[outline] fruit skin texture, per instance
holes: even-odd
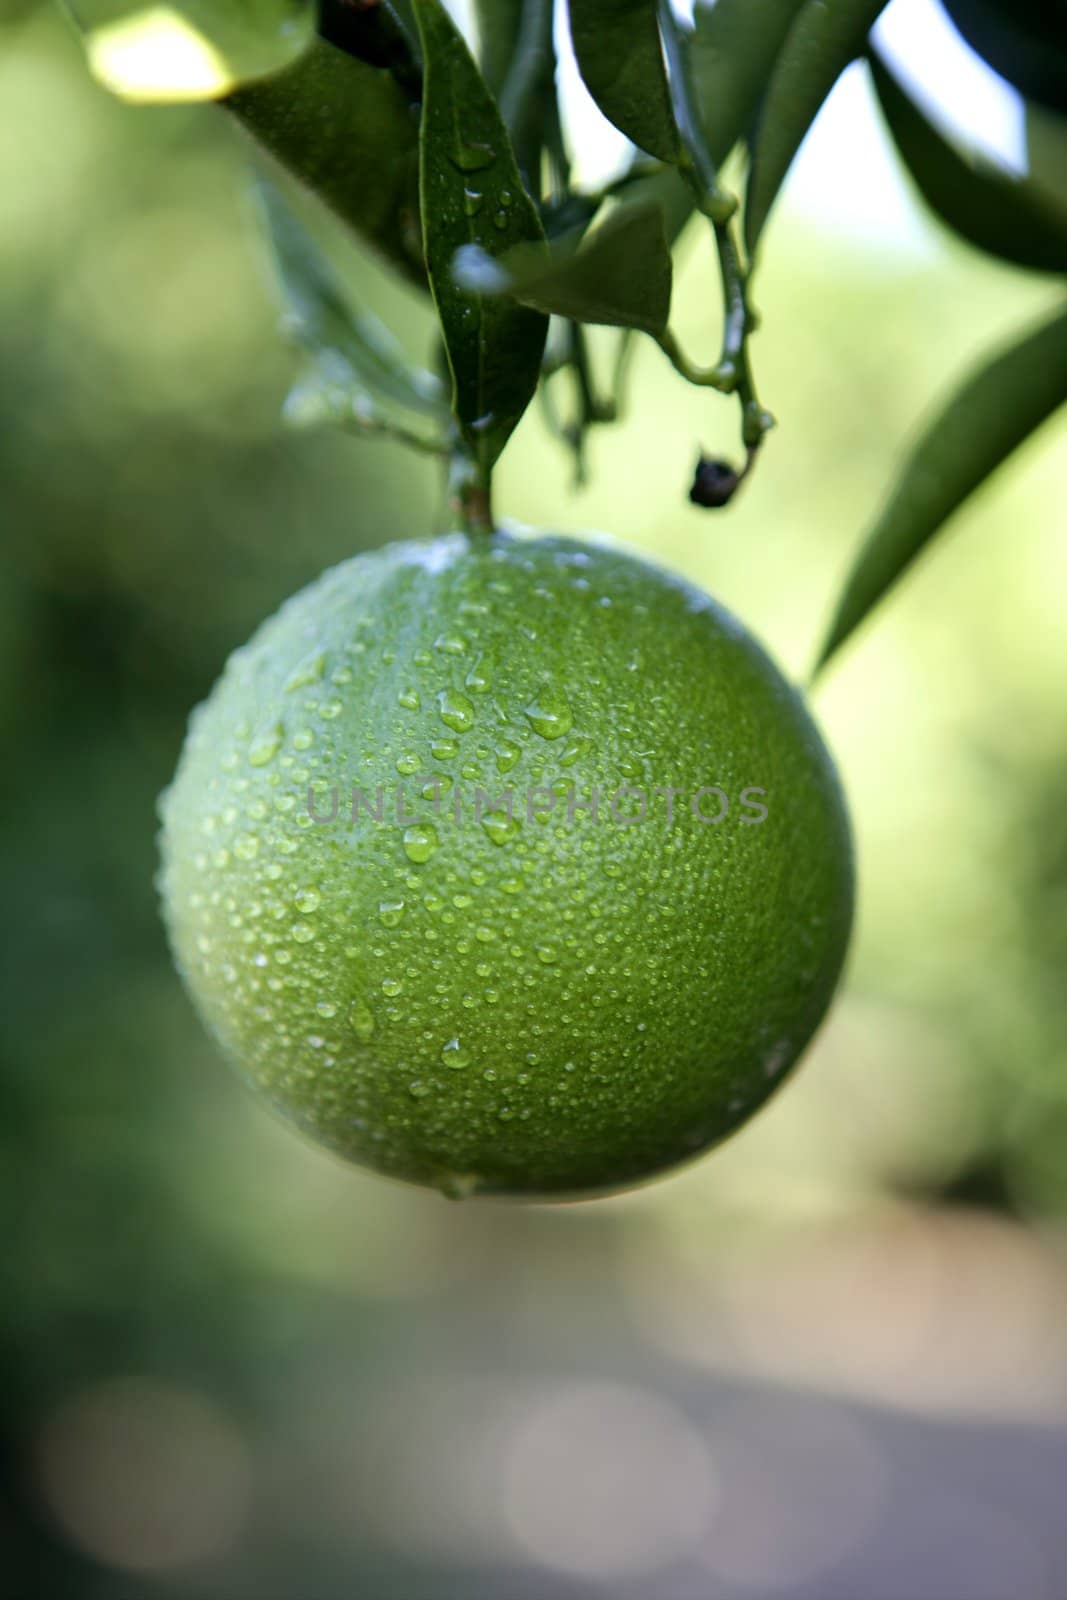
[[[555,538],[453,536],[393,546],[337,566],[286,603],[230,661],[207,702],[195,711],[175,781],[162,799],[162,900],[176,959],[202,1016],[252,1083],[305,1131],[357,1163],[458,1196],[478,1192],[564,1198],[625,1188],[720,1141],[756,1111],[800,1056],[828,1006],[846,951],[853,904],[852,848],[843,797],[827,751],[800,700],[741,624],[695,588],[614,547]],[[622,785],[647,794],[643,821],[615,821],[609,799]],[[696,820],[692,795],[714,784],[730,803],[719,824]],[[491,799],[513,790],[513,824],[502,807],[474,809],[479,786]],[[746,787],[764,789],[765,821],[739,799]],[[557,788],[554,811],[541,793],[527,817],[527,792]],[[599,820],[577,807],[599,789]],[[722,801],[705,794],[698,807],[714,818]],[[620,819],[639,804],[625,794],[615,804]],[[676,787],[671,822],[659,787]],[[352,824],[352,787],[367,796]],[[371,815],[382,787],[382,822]]]

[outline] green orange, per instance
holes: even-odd
[[[163,802],[163,901],[176,958],[203,1017],[249,1080],[286,1116],[352,1161],[456,1195],[477,1191],[563,1197],[623,1188],[692,1156],[736,1130],[784,1079],[822,1019],[841,970],[852,916],[853,876],[848,819],[831,760],[802,702],[743,626],[700,591],[615,547],[556,538],[450,536],[360,556],[330,571],[287,603],[231,660],[207,702],[195,713],[176,777]]]

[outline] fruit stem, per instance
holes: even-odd
[[[495,531],[491,494],[491,471],[484,469],[465,448],[457,445],[449,457],[448,496],[450,509],[463,530],[472,537],[486,537]]]
[[[737,241],[734,220],[737,209],[736,198],[723,189],[705,137],[689,69],[689,62],[670,0],[659,0],[660,31],[667,63],[675,118],[682,144],[679,170],[694,192],[697,208],[711,223],[716,244],[723,294],[723,338],[720,359],[715,368],[697,368],[684,356],[669,332],[658,340],[677,370],[691,382],[738,395],[742,412],[742,439],[749,452],[754,451],[775,421],[758,400],[748,352],[748,340],[756,321],[748,301],[748,275]]]

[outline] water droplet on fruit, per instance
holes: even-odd
[[[306,922],[294,924],[290,931],[293,939],[300,944],[307,943],[314,939],[315,935],[315,928],[310,924]]]
[[[325,653],[320,651],[308,655],[294,668],[284,683],[284,692],[289,693],[320,681],[324,673],[326,661]]]
[[[254,737],[248,751],[248,763],[254,767],[266,766],[274,759],[282,745],[285,730],[280,722],[276,722],[267,728],[261,729]]]
[[[441,720],[456,732],[466,732],[474,725],[475,713],[473,704],[467,696],[459,691],[446,689],[439,692],[437,700]]]
[[[570,731],[573,721],[572,710],[565,696],[551,684],[543,684],[539,690],[536,697],[525,709],[525,714],[533,730],[545,739],[551,740],[562,737]]]
[[[401,921],[406,904],[402,898],[393,899],[382,899],[379,903],[379,919],[385,926],[392,927],[397,926]]]
[[[454,655],[461,655],[466,653],[468,649],[468,642],[462,635],[451,633],[443,633],[434,640],[434,648],[443,653]]]
[[[294,901],[297,910],[306,915],[311,915],[317,910],[321,902],[321,897],[316,889],[308,889],[297,892]]]
[[[484,831],[493,843],[500,846],[519,832],[519,822],[504,810],[494,810],[484,814],[481,820]]]
[[[593,748],[593,740],[587,736],[578,736],[572,737],[560,758],[560,767],[570,767],[589,753]]]
[[[495,752],[495,763],[497,771],[502,774],[511,770],[521,757],[521,747],[512,740],[504,739],[499,742]]]
[[[252,861],[258,853],[259,843],[257,836],[246,833],[239,833],[233,841],[233,853],[239,860]]]
[[[490,687],[490,680],[483,664],[483,658],[479,657],[468,673],[465,679],[465,687],[473,693],[487,693]]]
[[[430,1085],[421,1080],[413,1080],[409,1085],[409,1092],[412,1097],[416,1099],[424,1098],[432,1092]]]
[[[465,1068],[469,1063],[469,1053],[461,1044],[458,1038],[453,1038],[442,1047],[441,1056],[443,1064],[450,1069],[457,1070]]]
[[[371,1038],[375,1030],[374,1016],[366,1002],[361,998],[355,998],[351,1004],[348,1015],[348,1021],[352,1030],[361,1041],[365,1042]]]
[[[420,710],[421,700],[418,690],[414,688],[408,688],[398,692],[398,704],[403,708],[413,710]]]
[[[439,840],[436,830],[432,824],[418,823],[406,828],[403,835],[403,845],[406,854],[411,861],[417,864],[425,863],[434,853],[438,846]]]

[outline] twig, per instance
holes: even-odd
[[[748,350],[748,340],[755,323],[747,298],[747,275],[737,243],[734,221],[737,200],[722,187],[704,135],[685,50],[669,0],[659,0],[659,17],[675,113],[683,150],[679,170],[692,187],[698,210],[710,220],[715,239],[723,291],[723,339],[720,359],[714,368],[699,368],[688,361],[670,333],[658,341],[677,369],[692,382],[738,395],[742,410],[742,439],[749,451],[757,449],[766,432],[773,426],[773,418],[758,401]]]

